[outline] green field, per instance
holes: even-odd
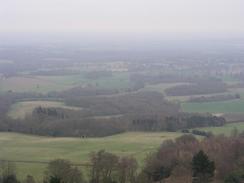
[[[60,91],[69,89],[78,86],[83,86],[90,85],[95,86],[100,88],[117,89],[129,88],[130,84],[128,72],[114,72],[111,77],[103,77],[96,79],[90,79],[86,78],[84,74],[71,75],[57,76],[38,76],[26,75],[18,76],[7,78],[0,78],[0,92],[5,92],[10,90],[17,92],[33,92],[46,93],[52,91]]]
[[[21,134],[13,133],[0,133],[0,159],[11,160],[38,161],[48,161],[52,160],[56,158],[61,158],[68,159],[76,163],[88,162],[90,152],[99,150],[104,149],[110,152],[115,153],[119,155],[132,155],[136,157],[141,164],[147,153],[151,152],[155,150],[159,147],[163,140],[169,139],[173,139],[180,136],[182,133],[172,133],[168,132],[156,133],[130,132],[126,133],[102,138],[88,138],[84,139],[78,138],[57,138],[33,136]],[[43,171],[46,165],[40,164],[30,164],[18,163],[16,164],[18,175],[21,178],[25,177],[27,174],[31,174],[40,179]]]
[[[30,115],[35,108],[40,106],[43,107],[48,107],[63,108],[75,110],[81,110],[81,108],[69,106],[66,106],[63,102],[49,101],[24,101],[22,102],[18,102],[12,105],[8,113],[8,116],[14,119],[24,119],[26,115]]]
[[[241,123],[234,123],[226,124],[225,126],[219,127],[213,127],[199,128],[197,129],[202,130],[207,132],[211,132],[216,135],[223,134],[228,135],[226,136],[231,135],[232,131],[235,129],[239,130],[237,131],[239,132],[243,132],[244,130],[244,122],[239,122]]]
[[[238,99],[234,100],[225,101],[217,102],[213,102],[195,103],[189,103],[191,102],[182,103],[182,105],[181,105],[184,112],[192,112],[207,113],[205,112],[214,113],[240,113],[244,112],[244,99]]]

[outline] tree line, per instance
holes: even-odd
[[[170,88],[167,88],[165,91],[168,96],[183,96],[196,95],[200,95],[218,93],[222,93],[227,91],[227,87],[226,84],[221,81],[212,79],[214,80],[203,80],[195,83],[178,85]]]
[[[167,131],[171,132],[179,130],[192,128],[212,126],[221,126],[226,123],[225,119],[221,117],[217,117],[210,114],[180,113],[180,105],[167,101],[162,94],[154,92],[140,92],[120,95],[104,96],[98,96],[94,97],[70,95],[64,98],[64,101],[67,105],[79,107],[81,110],[75,110],[67,108],[42,107],[40,106],[34,109],[32,113],[28,115],[23,119],[11,119],[7,114],[12,104],[22,100],[31,100],[31,98],[40,99],[46,96],[49,99],[54,99],[43,94],[18,93],[10,92],[0,96],[0,131],[18,132],[31,134],[53,136],[98,137],[111,135],[121,133],[127,131]]]
[[[191,97],[188,101],[188,102],[197,103],[209,102],[222,101],[232,100],[236,99],[240,99],[240,94],[236,93],[237,94],[222,94],[210,96],[193,97]]]

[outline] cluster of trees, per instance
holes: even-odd
[[[49,92],[48,95],[49,97],[58,98],[69,98],[70,96],[75,97],[81,97],[88,96],[92,97],[102,95],[109,95],[118,94],[119,92],[119,90],[115,89],[108,89],[96,87],[91,87],[93,86],[88,87],[84,87],[78,86],[64,91],[58,92]]]
[[[212,116],[214,115],[209,114],[203,115],[199,114],[195,114],[181,113],[181,114],[173,116],[167,117],[166,120],[166,124],[168,124],[167,132],[168,131],[175,131],[179,129],[194,128],[200,127],[215,126],[223,126],[226,122],[226,120],[222,117]]]
[[[130,156],[125,156],[121,157],[111,153],[102,150],[100,151],[91,153],[90,160],[88,164],[82,164],[83,169],[79,164],[77,165],[67,160],[59,159],[54,160],[49,163],[46,169],[43,173],[44,174],[43,183],[136,183],[137,181],[138,165],[137,161],[134,157]],[[16,173],[13,163],[6,162],[0,162],[1,169],[0,170],[0,183],[21,183],[16,177]],[[23,183],[36,183],[34,177],[28,174]],[[88,174],[85,176],[84,174]]]
[[[93,118],[85,119],[72,119],[74,118],[66,119],[40,118],[35,118],[20,120],[14,120],[7,118],[9,119],[2,120],[0,124],[0,131],[18,132],[31,134],[47,136],[62,137],[80,137],[84,136],[89,137],[100,137],[112,135],[124,132],[125,130],[123,127],[124,124],[121,124],[122,120],[106,119],[91,119]]]
[[[185,129],[200,127],[215,126],[223,126],[226,122],[224,118],[211,115],[212,114],[205,114],[207,115],[199,114],[180,113],[170,116],[163,117],[153,116],[151,117],[143,116],[139,118],[134,119],[130,125],[130,129],[132,130],[139,131],[166,131],[173,132],[178,130]]]
[[[39,120],[37,121],[42,121],[47,117],[53,119],[51,118],[58,119],[63,119],[69,117],[61,110],[63,109],[51,107],[45,108],[40,106],[36,108],[32,111],[32,116],[33,118]]]
[[[158,151],[148,156],[144,167],[141,173],[142,178],[140,183],[161,182],[165,181],[168,183],[196,182],[201,183],[216,182],[235,183],[240,183],[244,181],[244,163],[243,159],[244,155],[244,140],[243,136],[234,135],[231,137],[220,136],[207,138],[199,142],[193,135],[186,135],[181,137],[180,137],[174,141],[170,140],[163,142]]]
[[[154,84],[167,83],[171,83],[188,82],[193,82],[194,78],[190,76],[184,76],[177,74],[150,74],[152,73],[142,74],[137,73],[135,74],[131,74],[130,79],[133,82],[141,82],[145,84]]]
[[[10,118],[6,115],[12,104],[23,99],[34,97],[35,99],[45,97],[45,95],[35,95],[21,94],[10,92],[5,95],[1,95],[0,106],[1,117],[0,122],[0,131],[12,131],[42,135],[61,136],[105,136],[123,132],[128,129],[129,124],[135,116],[139,115],[152,113],[159,114],[171,115],[179,112],[179,106],[175,104],[170,103],[163,98],[162,94],[151,92],[141,92],[134,94],[127,94],[123,95],[106,97],[104,96],[90,97],[83,96],[78,97],[71,95],[64,100],[68,105],[80,107],[80,110],[65,109],[57,108],[46,108],[40,107],[36,108],[30,116],[26,116],[25,120],[19,119],[15,120]]]
[[[47,167],[44,173],[44,183],[164,183],[209,183],[211,182],[218,183],[222,182],[227,183],[242,183],[244,180],[244,136],[236,134],[230,137],[220,136],[213,136],[200,141],[191,135],[185,135],[174,140],[170,140],[164,141],[158,150],[148,155],[142,168],[139,168],[137,160],[131,156],[127,156],[121,157],[103,150],[96,152],[90,153],[90,161],[86,164],[82,164],[81,168],[77,163],[76,165],[67,160],[58,159],[50,162]],[[0,162],[1,167],[0,172],[0,183],[19,183],[16,177],[16,173],[8,162]],[[35,178],[29,175],[24,181],[24,183],[35,183]]]
[[[205,137],[209,137],[213,136],[213,133],[212,132],[208,132],[196,129],[190,130],[186,129],[182,129],[181,132],[187,134],[191,133],[191,134]]]
[[[54,160],[49,163],[47,168],[44,173],[44,183],[85,183],[83,173],[77,168],[79,167],[73,167],[71,162],[67,160],[57,159],[55,160]]]
[[[222,80],[213,79],[211,80],[201,80],[195,83],[189,84],[178,85],[170,88],[167,88],[165,91],[168,96],[182,96],[197,95],[210,94],[217,93],[221,93],[227,91],[227,89],[226,84],[221,81]]]
[[[200,130],[195,129],[191,131],[192,134],[206,137],[211,137],[213,134],[210,132],[208,132]]]
[[[196,97],[192,97],[187,101],[196,103],[209,102],[220,101],[224,101],[236,99],[240,99],[240,94],[222,94],[218,95],[206,96]]]
[[[37,107],[33,112],[31,116],[28,116],[23,120],[4,119],[0,124],[0,130],[5,131],[13,131],[18,132],[52,136],[74,136],[79,137],[83,136],[90,137],[98,137],[111,135],[128,131],[166,131],[173,132],[178,130],[201,127],[212,126],[221,126],[226,123],[225,119],[221,117],[217,117],[209,114],[208,115],[194,114],[180,113],[177,115],[167,116],[163,115],[159,116],[155,115],[155,116],[149,114],[139,115],[134,114],[132,115],[119,115],[105,117],[101,116],[93,117],[89,116],[85,117],[82,112],[83,111],[75,110],[56,108],[49,108]],[[196,133],[196,135],[208,136],[208,134]]]
[[[203,76],[198,76],[175,74],[163,74],[157,73],[159,74],[132,74],[130,78],[131,81],[135,83],[151,84],[168,83],[189,83],[175,86],[167,89],[165,91],[168,96],[179,96],[198,95],[205,94],[220,93],[224,92],[227,90],[227,86],[220,79],[214,78],[209,78],[211,77],[205,75]],[[213,99],[219,100],[221,100],[217,98],[227,98],[226,100],[230,98],[231,96],[217,96],[211,99],[215,100]],[[192,100],[197,101],[208,100],[208,98],[195,98]],[[234,97],[238,97],[237,95],[232,96]]]
[[[136,93],[130,93],[122,95],[110,96],[85,97],[76,97],[70,96],[65,99],[66,104],[68,105],[80,107],[84,109],[89,109],[94,116],[101,115],[105,115],[128,114],[146,114],[150,112],[156,114],[161,114],[171,115],[179,112],[180,108],[179,104],[174,104],[167,101],[162,94],[155,92],[138,92]]]
[[[118,156],[111,153],[106,152],[103,150],[96,153],[92,153],[91,156],[90,161],[91,165],[90,170],[90,183],[125,183],[129,182],[133,183],[136,182],[137,174],[138,164],[135,158],[130,156],[126,157],[118,157]]]

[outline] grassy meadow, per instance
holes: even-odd
[[[103,149],[110,152],[120,155],[131,155],[136,157],[141,165],[147,154],[157,149],[164,140],[169,139],[173,139],[182,135],[181,133],[160,132],[160,133],[131,132],[121,134],[102,138],[62,138],[44,137],[27,135],[15,133],[0,133],[0,159],[11,160],[34,161],[49,161],[58,158],[68,159],[75,163],[87,162],[89,159],[89,153]],[[17,173],[22,180],[26,175],[31,174],[40,180],[46,164],[38,164],[16,163]]]
[[[232,133],[234,129],[238,130],[238,132],[243,132],[244,130],[244,122],[240,122],[238,123],[233,123],[227,124],[223,126],[219,127],[213,127],[197,128],[200,130],[208,132],[212,132],[213,134],[218,135],[223,134],[228,136]]]

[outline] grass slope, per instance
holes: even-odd
[[[110,152],[115,153],[119,155],[134,155],[138,160],[141,164],[144,157],[145,159],[146,154],[158,148],[162,141],[168,139],[173,139],[180,136],[182,133],[170,133],[166,132],[156,133],[129,132],[121,134],[108,137],[100,138],[89,138],[85,139],[77,138],[57,138],[33,136],[14,133],[0,133],[0,159],[15,160],[40,161],[49,161],[57,158],[61,158],[68,159],[76,163],[79,163],[88,161],[90,152],[99,150],[104,149]],[[24,178],[27,174],[31,174],[40,180],[42,176],[43,171],[46,165],[40,164],[32,164],[16,163],[19,178]]]

